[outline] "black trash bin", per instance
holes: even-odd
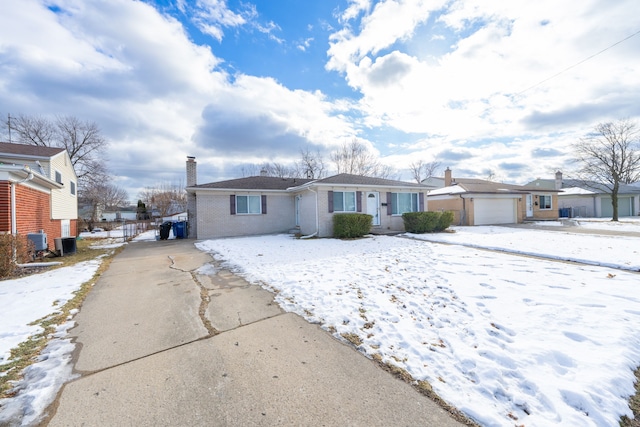
[[[163,223],[160,226],[160,240],[167,240],[169,237],[172,226],[172,222],[168,221]]]
[[[66,238],[61,238],[62,248],[64,255],[76,254],[76,238],[74,237],[64,237]]]

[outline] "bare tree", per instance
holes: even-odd
[[[243,177],[263,175],[271,177],[290,178],[299,177],[298,167],[291,167],[281,163],[275,162],[266,162],[261,165],[255,164],[250,164],[242,166],[241,170]]]
[[[387,178],[396,172],[391,166],[384,165],[380,162],[375,154],[370,151],[365,144],[354,139],[349,143],[345,143],[338,149],[331,154],[331,160],[333,161],[338,173],[345,173],[357,175]]]
[[[441,163],[437,161],[427,162],[421,160],[417,160],[409,165],[412,176],[417,183],[419,184],[426,179],[432,177],[441,166]]]
[[[612,221],[618,221],[618,193],[620,184],[632,183],[640,180],[640,133],[637,127],[637,123],[628,119],[622,119],[615,122],[598,123],[593,130],[574,145],[575,159],[579,165],[579,169],[577,173],[578,179],[588,186],[600,190],[605,187],[611,195],[613,214]]]
[[[67,150],[79,180],[79,187],[92,186],[91,181],[104,182],[107,175],[105,164],[105,153],[107,145],[107,141],[101,134],[99,127],[95,122],[83,121],[73,116],[57,116],[53,121],[45,117],[20,115],[7,121],[6,126],[17,138],[19,143],[41,146],[63,148]]]
[[[104,182],[94,182],[90,185],[86,186],[79,190],[79,197],[82,202],[91,207],[89,222],[92,229],[91,223],[98,221],[98,216],[101,211],[112,209],[117,209],[128,205],[128,195],[125,190],[111,183],[102,181]]]
[[[318,149],[314,154],[308,147],[300,150],[301,157],[298,163],[298,169],[300,177],[312,179],[320,179],[325,177],[325,165],[324,161]]]
[[[168,184],[164,183],[154,187],[147,187],[139,193],[139,199],[144,202],[148,209],[149,208],[157,210],[158,214],[163,217],[186,211],[187,201],[187,196],[183,185],[179,184]]]

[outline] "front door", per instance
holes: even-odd
[[[527,194],[526,197],[526,217],[533,217],[533,198],[532,194]]]
[[[367,192],[366,194],[367,204],[366,202],[367,209],[367,213],[373,217],[372,225],[376,226],[380,226],[380,219],[379,196],[379,192]]]
[[[300,225],[300,197],[302,196],[296,196],[295,199],[295,225],[298,226]]]

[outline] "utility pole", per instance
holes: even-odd
[[[11,132],[11,117],[9,112],[8,115],[8,123],[7,121],[9,136],[9,143],[12,143]]]

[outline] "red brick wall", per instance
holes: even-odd
[[[53,250],[55,245],[54,239],[61,236],[61,220],[51,220],[51,208],[50,195],[30,188],[23,185],[17,185],[15,190],[16,192],[16,216],[17,230],[18,234],[36,233],[43,229],[47,236],[48,248]],[[0,183],[0,232],[11,232],[10,184],[6,180]],[[77,220],[74,219],[70,221],[70,232],[71,236],[77,236]]]

